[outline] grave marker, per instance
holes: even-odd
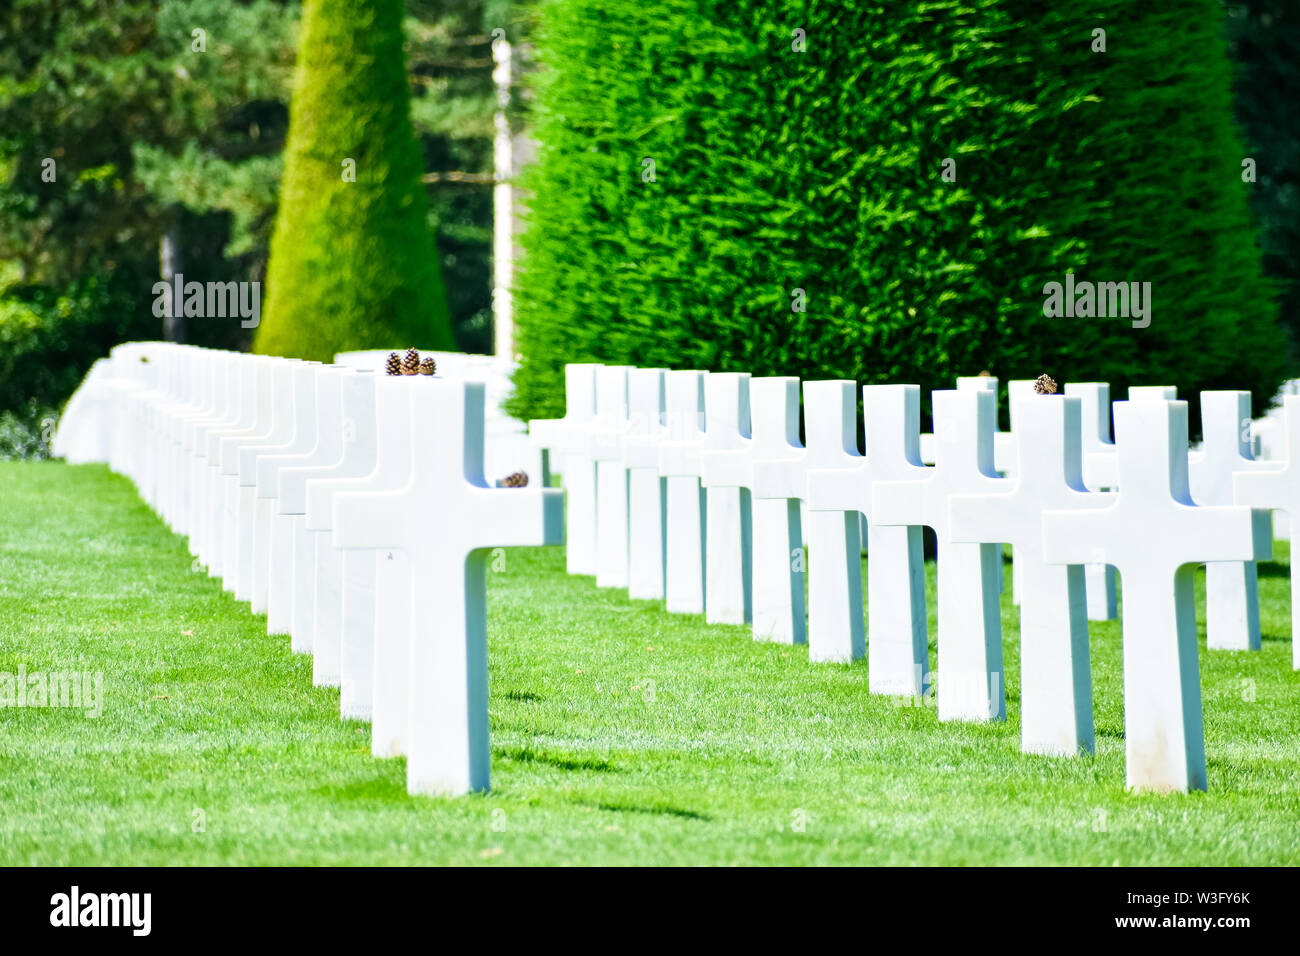
[[[667,434],[657,447],[659,472],[666,482],[665,498],[667,522],[666,541],[666,610],[675,613],[701,614],[705,613],[705,564],[707,547],[706,494],[700,483],[700,454],[709,441],[705,429],[705,373],[698,371],[668,371],[665,376]]]
[[[938,710],[940,720],[999,720],[1005,717],[999,602],[995,572],[1001,547],[953,541],[949,520],[949,497],[955,494],[995,493],[1007,485],[993,474],[994,395],[990,392],[945,390],[932,393],[935,433],[936,464],[932,467],[908,465],[909,480],[876,483],[873,489],[873,519],[883,524],[925,525],[934,529],[938,542]]]
[[[1238,473],[1233,476],[1234,504],[1284,511],[1291,515],[1300,515],[1300,395],[1286,395],[1283,400],[1286,454],[1285,463],[1275,470]],[[1294,560],[1291,564],[1292,634],[1293,668],[1300,671],[1300,572],[1300,563]]]
[[[357,370],[344,384],[344,453],[335,466],[323,468],[317,477],[307,476],[305,486],[305,526],[313,539],[313,557],[308,565],[314,567],[311,616],[313,623],[313,683],[318,686],[339,686],[341,682],[343,564],[341,553],[333,545],[330,533],[333,527],[333,497],[341,482],[368,476],[374,468],[377,455],[377,435],[376,375],[370,370]]]
[[[356,387],[357,376],[331,365],[319,375],[316,382],[317,440],[310,454],[299,462],[282,468],[278,476],[278,516],[288,519],[293,552],[289,567],[289,627],[292,651],[299,653],[310,653],[313,646],[314,625],[315,553],[315,534],[306,525],[306,485],[309,478],[322,476],[337,467],[344,454],[344,424],[345,392]]]
[[[595,437],[596,377],[599,364],[568,364],[565,368],[566,390],[566,414],[562,419],[532,420],[529,424],[529,439],[532,446],[542,449],[548,468],[554,459],[562,476],[566,499],[566,558],[568,574],[595,575],[597,570],[596,543],[596,465],[593,453]]]
[[[191,486],[187,524],[191,552],[201,559],[205,551],[208,528],[206,505],[211,491],[206,455],[206,436],[212,431],[233,426],[239,420],[242,376],[242,370],[252,366],[237,353],[221,352],[218,358],[219,367],[215,377],[219,400],[209,416],[186,423],[181,432],[181,446],[188,460],[188,480]]]
[[[881,385],[862,388],[866,445],[865,457],[847,449],[834,470],[811,470],[808,477],[810,516],[825,511],[865,514],[868,538],[867,603],[867,641],[869,688],[871,693],[921,697],[929,688],[927,623],[922,527],[881,525],[873,519],[872,488],[878,482],[903,478],[920,465],[919,442],[920,403],[917,385]]]
[[[1064,391],[1066,395],[1079,397],[1081,401],[1083,448],[1082,470],[1085,487],[1091,492],[1113,491],[1118,485],[1118,461],[1115,447],[1111,439],[1111,407],[1108,383],[1066,383]],[[1114,567],[1102,564],[1087,564],[1084,568],[1088,620],[1113,620],[1118,618],[1117,577]]]
[[[1123,633],[1124,699],[1127,784],[1131,789],[1168,791],[1205,790],[1206,780],[1200,682],[1197,662],[1193,562],[1212,560],[1249,560],[1268,556],[1271,545],[1265,514],[1238,507],[1197,507],[1191,501],[1187,479],[1187,407],[1185,402],[1144,400],[1115,403],[1114,410],[1119,466],[1119,491],[1114,503],[1104,508],[1073,512],[1043,512],[1044,558],[1050,564],[1106,563],[1118,568],[1124,586]]]
[[[862,658],[865,648],[862,599],[861,544],[857,512],[809,511],[807,532],[809,613],[808,628],[809,657],[815,661],[848,661]],[[758,503],[768,499],[790,501],[794,507],[793,519],[800,520],[799,503],[808,499],[809,476],[813,471],[853,467],[853,460],[861,457],[856,446],[856,387],[854,381],[819,381],[803,383],[807,448],[798,445],[797,392],[791,421],[791,409],[785,409],[790,434],[783,458],[754,462],[754,497]],[[796,636],[802,628],[802,615],[794,617]],[[802,582],[795,578],[794,584],[802,591]]]
[[[411,636],[409,610],[413,591],[409,575],[409,560],[398,559],[396,549],[363,550],[347,549],[342,554],[340,657],[341,715],[372,720],[372,751],[377,755],[397,755],[404,745],[409,689],[407,685]],[[326,486],[333,503],[333,527],[338,529],[340,519],[355,525],[365,523],[367,503],[376,495],[401,492],[413,481],[413,443],[427,440],[413,435],[412,410],[417,392],[439,380],[432,377],[382,376],[375,381],[374,468],[363,476],[332,479]],[[429,517],[407,517],[406,524],[428,528]],[[406,603],[405,611],[388,603],[393,600]],[[374,733],[374,712],[378,711],[379,734]]]
[[[627,389],[629,366],[601,366],[596,371],[596,419],[593,431],[595,438],[593,449],[597,480],[596,544],[597,558],[596,583],[598,587],[626,588],[628,584],[629,539],[628,473],[622,462],[621,449],[622,439],[629,426],[628,418]]]
[[[1022,750],[1055,756],[1094,751],[1089,649],[1082,566],[1046,564],[1043,559],[1041,515],[1044,509],[1088,509],[1109,504],[1112,496],[1088,492],[1083,484],[1081,461],[1081,411],[1079,398],[1054,395],[1021,395],[1012,403],[1020,452],[1010,490],[973,495],[957,494],[950,498],[952,540],[962,542],[1009,541],[1014,549],[1016,570],[1023,576],[1020,611]]]
[[[201,450],[205,475],[202,484],[205,499],[201,506],[201,537],[203,546],[198,558],[209,569],[209,575],[222,580],[224,589],[231,590],[234,584],[226,579],[234,573],[227,569],[226,537],[229,530],[224,520],[227,488],[226,481],[220,470],[221,448],[225,441],[256,433],[259,427],[259,417],[269,401],[261,396],[270,388],[270,358],[258,356],[247,358],[239,364],[240,376],[239,414],[237,420],[207,431]],[[232,552],[230,563],[232,569],[234,562]]]
[[[632,368],[628,374],[629,427],[623,438],[621,462],[628,475],[629,531],[628,586],[630,598],[659,600],[665,597],[666,524],[665,480],[659,475],[657,445],[665,438],[666,430],[663,423],[665,411],[664,370]]]
[[[272,438],[277,423],[276,408],[285,408],[289,368],[281,359],[259,357],[254,396],[255,409],[252,427],[244,431],[220,436],[217,441],[217,455],[209,456],[217,470],[216,494],[213,502],[215,527],[223,538],[221,548],[221,576],[224,589],[233,592],[242,600],[248,600],[248,587],[243,584],[245,573],[251,569],[251,548],[241,552],[240,515],[239,450],[246,445],[254,445]],[[279,420],[287,428],[287,415],[281,414]],[[251,544],[251,533],[244,540]],[[251,508],[248,513],[251,532]]]
[[[1281,463],[1256,461],[1251,452],[1250,392],[1244,391],[1202,391],[1201,398],[1203,443],[1200,450],[1189,455],[1189,488],[1192,499],[1197,505],[1233,505],[1233,476],[1239,472],[1277,470]],[[1258,593],[1257,567],[1254,561],[1240,562],[1209,562],[1206,566],[1206,628],[1208,649],[1258,650],[1261,646]]]
[[[743,624],[752,620],[752,511],[749,487],[724,481],[714,483],[709,480],[711,470],[719,472],[720,477],[729,478],[728,463],[733,457],[748,461],[750,453],[750,376],[746,373],[710,373],[705,381],[706,394],[705,403],[706,418],[705,443],[699,454],[701,484],[706,488],[706,514],[708,541],[706,560],[706,620],[711,623]]]
[[[732,451],[703,453],[702,458],[702,482],[706,488],[737,488],[752,497],[752,621],[754,638],[785,643],[805,643],[806,635],[802,541],[798,503],[786,498],[760,498],[755,497],[756,463],[796,459],[804,453],[798,442],[798,379],[790,377],[749,379],[749,399],[754,430],[752,439]]]
[[[339,547],[407,550],[416,589],[424,598],[414,610],[410,662],[410,727],[407,745],[407,787],[411,794],[453,794],[487,789],[489,782],[485,568],[489,549],[498,546],[560,544],[563,536],[563,495],[558,489],[489,487],[483,475],[484,390],[482,384],[433,379],[412,390],[412,479],[400,490],[339,495],[336,505],[334,540]],[[439,517],[435,534],[408,516],[428,508],[434,502]]]
[[[293,553],[287,520],[280,519],[276,498],[278,494],[277,471],[287,464],[297,463],[316,443],[317,413],[315,403],[316,379],[323,366],[315,362],[303,362],[293,368],[293,394],[292,435],[285,443],[265,449],[251,457],[254,495],[252,610],[268,615],[268,634],[289,634],[292,604],[290,587]],[[279,590],[270,587],[274,576]]]

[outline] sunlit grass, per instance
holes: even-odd
[[[100,467],[0,463],[0,672],[85,670],[104,673],[105,711],[97,720],[66,709],[0,709],[0,864],[423,863],[782,863],[1279,864],[1300,862],[1300,677],[1290,667],[1288,549],[1261,567],[1263,651],[1201,653],[1210,792],[1166,797],[1130,795],[1124,788],[1119,623],[1091,626],[1098,755],[1071,760],[1020,753],[1018,657],[1008,569],[1003,619],[1010,719],[994,726],[939,724],[932,706],[906,706],[866,693],[866,665],[811,665],[805,649],[755,643],[744,628],[708,625],[565,574],[562,549],[511,549],[502,572],[489,575],[492,757],[492,793],[456,799],[408,798],[402,761],[371,758],[366,724],[339,720],[337,691],[312,688],[309,663],[204,573],[123,480]]]

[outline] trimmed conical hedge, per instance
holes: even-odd
[[[1230,79],[1219,0],[1078,0],[1067,5],[1028,0],[900,0],[887,4],[785,0],[550,0],[543,7],[536,133],[540,149],[515,303],[521,366],[511,409],[527,417],[561,414],[564,362],[591,360],[950,387],[954,376],[988,370],[1005,381],[1048,373],[1060,382],[1107,379],[1118,399],[1129,383],[1176,383],[1184,396],[1207,387],[1249,388],[1262,409],[1286,373],[1274,289],[1262,276],[1257,235],[1248,214],[1239,135],[1231,122]],[[1125,318],[1050,318],[1044,314],[1044,286],[1071,271],[1087,282],[1151,282],[1151,324],[1139,329]]]
[[[436,349],[454,348],[434,239],[427,223],[427,200],[421,180],[422,162],[410,121],[409,91],[404,67],[401,0],[307,0],[291,105],[285,169],[268,270],[266,307],[253,344],[257,352],[324,360],[340,350],[402,346]],[[347,181],[345,161],[354,162],[355,182]]]

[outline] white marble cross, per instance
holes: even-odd
[[[698,453],[701,483],[706,489],[707,550],[706,557],[705,613],[707,622],[743,624],[752,620],[752,512],[750,491],[746,485],[732,482],[733,459],[739,464],[751,461],[750,414],[750,377],[748,373],[710,373],[705,380],[705,444]],[[711,483],[710,473],[719,480]]]
[[[596,371],[596,416],[593,431],[595,439],[592,450],[596,465],[596,583],[598,587],[626,588],[628,584],[629,538],[628,473],[622,462],[622,439],[629,426],[627,400],[628,366],[600,366]]]
[[[544,451],[546,464],[561,474],[566,497],[566,563],[569,574],[595,575],[598,567],[596,552],[596,467],[593,455],[596,393],[596,374],[601,365],[586,363],[565,365],[566,395],[566,412],[564,418],[532,420],[529,424],[529,443]]]
[[[340,703],[343,718],[372,719],[372,751],[379,757],[403,752],[409,691],[406,682],[411,635],[409,609],[413,589],[409,569],[409,556],[393,549],[370,550],[345,549],[341,560]],[[334,522],[341,514],[356,523],[363,522],[366,505],[375,495],[403,490],[412,480],[412,413],[418,391],[432,387],[437,377],[382,376],[375,381],[375,467],[366,475],[323,482],[333,502]],[[392,607],[391,600],[405,601],[407,614]],[[410,517],[407,522],[421,527],[430,518]],[[373,730],[377,711],[379,732]]]
[[[666,610],[672,613],[703,614],[705,610],[705,561],[707,537],[705,493],[700,482],[700,454],[707,442],[705,427],[705,371],[668,371],[665,376],[666,434],[657,447],[659,473],[666,482],[666,571],[665,600]]]
[[[1234,504],[1284,511],[1291,515],[1300,515],[1300,395],[1286,395],[1283,400],[1286,456],[1282,465],[1274,470],[1239,473],[1233,476]],[[1300,670],[1300,561],[1293,560],[1291,564],[1292,644],[1294,670]]]
[[[251,484],[243,484],[241,470],[244,449],[262,448],[282,442],[290,435],[292,427],[292,383],[293,365],[287,359],[268,358],[264,367],[265,381],[259,379],[257,393],[258,410],[256,424],[251,433],[222,439],[219,466],[223,488],[224,511],[220,523],[224,530],[223,555],[223,587],[234,592],[237,599],[247,602],[251,597],[253,555],[252,545],[254,490]],[[252,466],[250,460],[247,467],[251,477]]]
[[[333,498],[342,483],[368,476],[374,468],[377,456],[377,375],[369,370],[357,370],[344,384],[344,453],[335,466],[323,468],[318,474],[306,476],[305,527],[312,533],[314,558],[301,564],[314,568],[311,592],[313,683],[319,686],[340,686],[341,673],[344,576],[342,555],[333,545],[330,533],[333,527]]]
[[[1010,427],[1010,432],[995,431],[994,460],[995,470],[1005,477],[1014,477],[1019,460],[1019,446],[1017,428],[1016,406],[1019,399],[1025,397],[1031,397],[1037,394],[1035,380],[1011,380],[1007,382],[1008,390],[1008,407]],[[1013,561],[1012,570],[1012,603],[1018,606],[1020,599],[1021,575],[1018,567]],[[1001,559],[999,565],[999,590],[1004,589],[1001,579],[1003,569]]]
[[[1015,454],[1012,434],[1001,432],[998,428],[998,377],[989,375],[957,376],[955,388],[959,391],[987,391],[994,395],[993,467],[996,473],[1003,473],[1014,464]],[[932,466],[935,462],[936,437],[932,432],[920,435],[921,462]],[[1002,545],[998,543],[999,558],[994,572],[997,590],[1000,594],[1004,588],[1001,554]]]
[[[316,407],[317,411],[317,441],[310,455],[299,462],[281,469],[278,476],[278,517],[288,519],[293,552],[289,565],[290,583],[289,631],[291,636],[291,650],[297,653],[311,653],[313,645],[316,534],[306,527],[306,483],[309,478],[321,477],[337,467],[344,454],[344,391],[356,389],[357,376],[330,365],[317,379]]]
[[[1114,490],[1118,485],[1118,460],[1115,447],[1111,440],[1109,384],[1105,383],[1066,383],[1064,393],[1081,399],[1083,452],[1082,469],[1085,488],[1094,492]],[[1117,577],[1114,567],[1103,564],[1087,564],[1084,568],[1088,620],[1113,620],[1118,618]]]
[[[1081,402],[1082,424],[1082,463],[1085,486],[1091,491],[1112,490],[1118,486],[1118,461],[1116,448],[1111,439],[1111,407],[1108,383],[1066,383],[1064,390],[1065,395],[1078,397]]]
[[[850,661],[862,658],[865,648],[862,595],[861,544],[857,511],[808,511],[807,554],[809,612],[808,627],[809,658],[815,661]],[[798,407],[783,409],[786,416],[794,415],[783,458],[755,460],[753,493],[756,508],[764,508],[768,499],[795,502],[809,500],[809,475],[813,472],[852,467],[861,458],[857,446],[856,421],[857,414],[856,385],[851,380],[804,382],[803,387],[806,448],[798,445]],[[801,614],[794,619],[796,642],[803,625]],[[790,405],[789,386],[784,403]],[[756,568],[763,558],[755,554]],[[761,606],[761,598],[756,594],[756,606]],[[756,380],[752,388],[768,380]],[[797,508],[792,520],[800,518]],[[757,535],[759,518],[755,517]]]
[[[303,362],[294,369],[294,388],[293,435],[289,441],[256,456],[254,467],[255,508],[254,521],[253,608],[267,613],[269,634],[289,634],[292,614],[292,576],[293,544],[290,532],[292,522],[278,513],[278,472],[285,466],[299,463],[315,446],[317,438],[316,380],[325,367],[315,362]]]
[[[184,407],[188,400],[188,391],[195,382],[190,367],[192,359],[189,349],[169,344],[161,357],[161,371],[158,388],[137,403],[137,414],[142,424],[142,431],[147,437],[147,478],[142,487],[142,497],[167,523],[170,498],[175,486],[170,473],[169,446],[162,420],[174,409]]]
[[[225,445],[256,434],[261,427],[261,415],[269,408],[270,370],[273,360],[263,356],[248,356],[241,367],[241,413],[237,421],[225,427],[214,429],[207,434],[204,447],[207,476],[204,483],[205,497],[202,537],[205,549],[199,553],[200,561],[208,567],[210,575],[221,579],[225,590],[233,590],[233,576],[236,557],[225,545],[233,532],[225,520],[227,502],[228,478],[221,470],[221,460]]]
[[[235,516],[236,538],[239,560],[236,581],[236,597],[247,602],[255,613],[266,613],[266,581],[269,574],[269,534],[259,528],[264,519],[269,530],[270,501],[258,502],[256,491],[257,463],[259,457],[277,452],[293,439],[297,423],[295,409],[304,384],[301,375],[305,364],[300,360],[278,359],[273,369],[272,429],[263,439],[242,444],[236,454],[236,473],[238,481]]]
[[[988,391],[994,395],[995,422],[994,443],[994,465],[996,469],[1003,456],[998,454],[1002,440],[998,437],[1004,434],[997,430],[996,413],[999,378],[995,376],[987,375],[977,376],[957,376],[955,388],[959,391]],[[936,441],[934,433],[921,433],[920,438],[920,461],[924,464],[932,466],[935,462],[935,449]],[[1006,457],[1014,458],[1014,454]]]
[[[628,374],[629,427],[623,437],[621,462],[627,471],[629,520],[628,590],[630,598],[658,600],[665,597],[666,524],[665,481],[659,474],[657,446],[668,434],[664,425],[665,406],[664,369],[631,368]]]
[[[807,561],[803,546],[800,501],[806,494],[806,450],[800,443],[799,379],[794,376],[750,379],[752,450],[750,483],[753,513],[753,629],[755,638],[799,645],[807,642],[805,579]]]
[[[1172,401],[1177,399],[1176,386],[1130,386],[1128,392],[1128,401]]]
[[[994,493],[1008,486],[993,474],[994,395],[990,392],[946,390],[932,392],[936,442],[936,466],[910,466],[908,480],[876,483],[873,489],[873,520],[882,524],[925,525],[934,529],[938,543],[938,710],[940,720],[1000,720],[1006,716],[1001,646],[1000,609],[996,572],[1001,546],[953,541],[949,521],[949,497],[955,494]]]
[[[334,541],[339,548],[398,549],[407,551],[416,588],[424,597],[413,611],[409,680],[409,737],[407,741],[407,790],[413,794],[454,794],[487,789],[489,782],[489,743],[485,572],[488,549],[498,546],[561,544],[563,537],[563,495],[558,489],[489,487],[483,476],[484,391],[481,383],[433,379],[412,390],[412,475],[405,488],[383,492],[340,495],[336,500]]]
[[[1186,402],[1146,400],[1115,403],[1114,413],[1119,464],[1119,492],[1111,506],[1085,511],[1045,511],[1043,517],[1044,558],[1050,564],[1106,563],[1118,568],[1123,584],[1123,645],[1126,776],[1130,789],[1168,791],[1205,790],[1206,776],[1193,583],[1194,562],[1267,558],[1272,546],[1265,512],[1238,507],[1195,507],[1187,483],[1187,407]]]
[[[1251,397],[1249,391],[1202,391],[1201,399],[1203,443],[1199,450],[1189,455],[1189,487],[1192,500],[1199,505],[1233,505],[1233,477],[1235,473],[1276,471],[1281,463],[1255,460],[1251,452]],[[1257,570],[1255,561],[1240,562],[1209,562],[1206,566],[1206,629],[1208,649],[1258,650],[1261,646]]]
[[[1036,395],[1036,380],[1011,380],[1007,382],[1010,432],[995,431],[995,449],[994,462],[996,470],[1009,477],[1014,476],[1020,454],[1017,430],[1017,416],[1016,407],[1019,399]]]
[[[919,464],[920,389],[914,385],[865,386],[862,392],[866,445],[865,457],[850,452],[846,442],[845,453],[832,470],[813,469],[808,474],[809,518],[823,512],[866,514],[868,539],[867,600],[867,641],[869,688],[872,693],[917,697],[925,695],[929,684],[927,617],[922,533],[921,526],[886,526],[873,521],[872,490],[875,482],[905,478]]]
[[[217,351],[204,348],[193,347],[182,350],[178,358],[190,379],[187,392],[181,400],[157,409],[159,426],[163,437],[164,461],[168,490],[160,504],[159,512],[170,528],[182,535],[188,535],[189,501],[192,489],[188,480],[189,475],[188,462],[182,442],[182,432],[188,421],[199,420],[210,414],[217,399]]]
[[[752,497],[752,621],[754,638],[785,643],[805,643],[806,637],[804,566],[798,501],[783,497],[758,498],[755,493],[756,465],[759,461],[775,462],[798,459],[805,452],[799,444],[798,378],[789,377],[749,379],[749,404],[754,436],[740,448],[702,454],[702,482],[707,489],[732,488],[746,490]],[[770,490],[783,493],[784,489],[777,487]]]
[[[1080,399],[1073,397],[1031,394],[1012,401],[1020,454],[1008,491],[973,495],[956,494],[950,498],[951,540],[967,542],[1008,541],[1014,549],[1016,570],[1022,575],[1020,612],[1022,747],[1025,752],[1053,755],[1071,755],[1094,750],[1091,685],[1083,574],[1081,566],[1048,565],[1043,561],[1041,513],[1046,509],[1085,509],[1108,505],[1114,496],[1086,491],[1082,478]]]
[[[210,416],[190,422],[182,431],[181,446],[188,451],[188,481],[191,486],[187,524],[191,552],[202,560],[205,549],[208,526],[206,508],[211,490],[206,455],[206,437],[211,431],[231,427],[237,423],[241,412],[241,385],[243,368],[252,368],[252,364],[240,353],[222,352],[219,359],[220,367],[217,373],[217,387],[221,397]]]

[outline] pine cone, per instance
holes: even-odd
[[[526,473],[522,471],[518,471],[506,477],[502,483],[504,487],[517,488],[521,488],[527,486],[528,482],[528,477]]]
[[[389,375],[397,375],[401,374],[401,360],[397,352],[391,352],[386,361],[386,373]]]
[[[419,364],[419,373],[423,375],[434,375],[436,371],[436,361],[431,357],[424,357]]]
[[[401,374],[406,375],[414,375],[419,372],[420,358],[418,350],[410,347],[401,361]]]
[[[1034,389],[1037,394],[1055,394],[1058,388],[1057,383],[1046,374],[1042,374],[1035,380]]]

